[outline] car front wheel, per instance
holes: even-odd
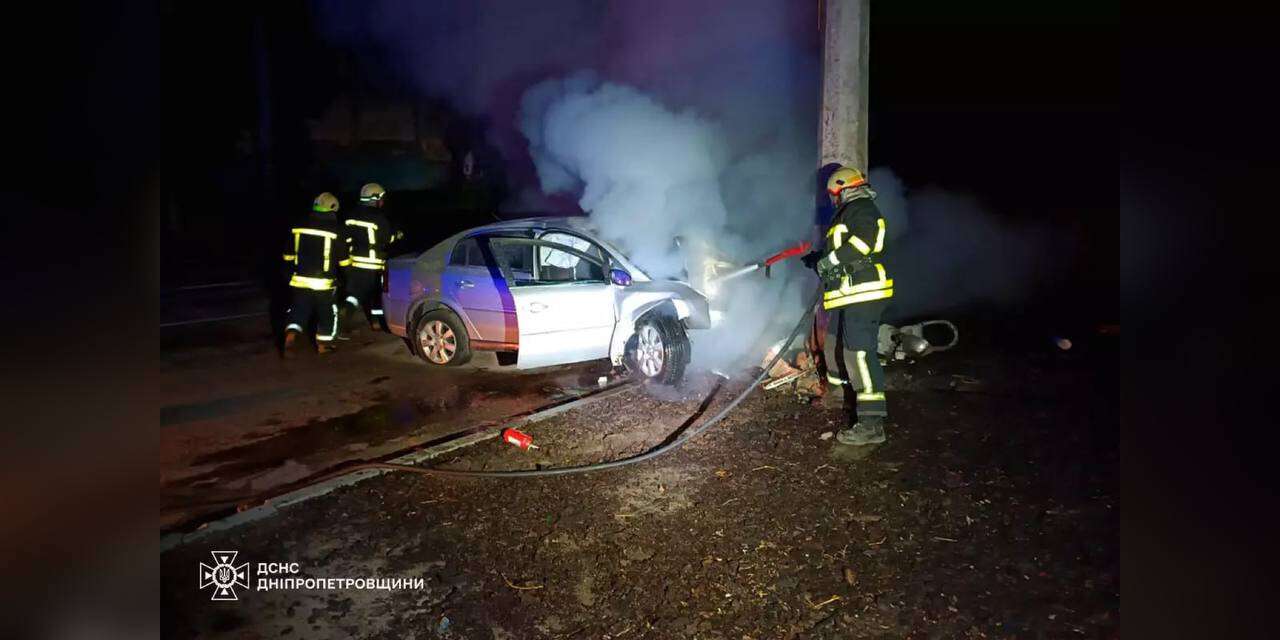
[[[690,356],[689,342],[684,329],[678,320],[669,316],[654,315],[645,317],[637,323],[636,332],[628,342],[627,357],[628,368],[637,377],[667,385],[676,385],[681,381]]]

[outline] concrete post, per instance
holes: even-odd
[[[820,123],[820,167],[835,162],[867,171],[868,75],[870,0],[823,0],[824,55]]]

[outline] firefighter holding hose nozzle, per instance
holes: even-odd
[[[849,427],[837,432],[837,442],[849,445],[866,445],[884,442],[887,417],[883,371],[878,357],[877,342],[881,315],[893,293],[893,280],[888,278],[881,262],[885,239],[885,222],[875,203],[876,195],[861,170],[841,166],[828,178],[827,189],[836,210],[826,234],[826,246],[805,256],[804,263],[817,271],[823,285],[823,306],[830,314],[824,347],[827,381],[843,388],[846,409],[852,408]]]

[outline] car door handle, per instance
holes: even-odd
[[[473,282],[468,280],[460,280],[456,282],[458,288],[472,288],[475,286]]]
[[[542,311],[548,308],[548,305],[540,302],[532,302],[529,306],[529,310],[533,313],[537,313]]]

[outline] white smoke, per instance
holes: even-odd
[[[813,189],[813,158],[804,156],[814,143],[786,136],[735,135],[709,118],[688,110],[674,110],[632,87],[600,81],[594,74],[586,73],[546,81],[531,88],[523,97],[520,121],[545,194],[572,193],[606,239],[620,247],[654,278],[683,278],[702,265],[690,263],[689,247],[705,244],[739,265],[754,262],[811,236]],[[787,286],[808,281],[793,261],[778,265],[773,278],[765,280],[763,271],[735,281],[720,292],[717,304],[725,308],[724,324],[695,340],[695,362],[706,367],[731,367],[760,357],[760,341],[771,341],[801,314],[805,287]],[[675,238],[683,238],[685,250],[677,249]]]
[[[655,277],[677,277],[684,265],[674,249],[673,238],[680,234],[709,240],[724,224],[727,215],[719,193],[719,176],[728,157],[724,139],[714,125],[691,112],[673,113],[651,98],[630,87],[598,83],[591,74],[581,74],[565,80],[550,80],[529,89],[522,102],[521,127],[527,137],[544,193],[580,193],[579,204],[601,230]]]
[[[887,167],[870,170],[869,180],[878,194],[877,205],[886,221],[887,247],[887,266],[896,283],[892,311],[895,317],[911,318],[940,313],[987,302],[999,303],[1008,306],[1027,298],[1029,291],[1052,271],[1043,259],[1053,251],[1048,228],[1024,224],[1019,226],[1002,222],[975,198],[932,187],[909,191],[904,183]]]

